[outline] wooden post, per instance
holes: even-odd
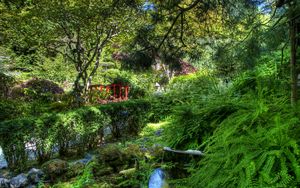
[[[113,88],[113,95],[115,99],[116,97],[116,84],[112,84]]]
[[[123,85],[119,84],[119,98],[123,99],[122,98],[122,86]]]
[[[125,97],[126,101],[128,97],[127,87],[129,86],[125,86]]]
[[[110,91],[110,85],[107,85],[106,88],[106,93],[109,93]]]

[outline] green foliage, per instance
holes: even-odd
[[[151,105],[148,100],[135,99],[137,100],[131,100],[115,103],[111,103],[104,105],[99,106],[99,109],[110,117],[111,121],[111,125],[112,133],[115,138],[119,138],[123,136],[133,135],[137,135],[139,132],[148,121],[148,115]]]
[[[57,83],[65,88],[70,90],[71,88],[71,83],[73,83],[76,74],[74,69],[73,68],[74,65],[67,61],[65,61],[61,55],[57,55],[56,57],[50,58],[44,58],[42,62],[40,63],[41,65],[35,68],[29,75],[32,77],[36,77],[44,79],[47,79]]]
[[[10,97],[14,99],[19,99],[27,101],[34,101],[38,100],[44,102],[49,102],[57,100],[55,95],[56,95],[64,93],[64,90],[55,83],[49,80],[39,79],[31,79],[18,85],[12,88],[10,93]]]
[[[124,71],[116,69],[108,69],[101,73],[98,72],[96,76],[93,80],[93,83],[109,84],[116,83],[122,83],[122,84],[130,86],[129,94],[129,98],[134,99],[141,98],[146,96],[153,91],[154,79],[154,77],[151,72],[140,73],[136,73],[131,71]]]
[[[5,152],[5,157],[9,164],[12,169],[14,168],[18,168],[19,170],[23,170],[26,168],[27,154],[25,148],[25,140],[29,141],[31,132],[33,130],[34,120],[33,118],[26,118],[22,119],[17,119],[9,121],[5,121],[0,123],[0,142],[4,152]]]
[[[267,101],[253,98],[251,102],[247,96],[240,102],[244,107],[229,116],[221,123],[219,127],[209,139],[204,144],[206,157],[200,161],[199,166],[190,179],[191,183],[191,187],[198,187],[198,185],[206,185],[206,187],[294,187],[299,186],[300,180],[299,151],[298,138],[294,131],[299,129],[297,127],[299,120],[292,111],[290,111],[286,105],[278,102],[272,104]]]
[[[122,62],[122,68],[127,69],[138,71],[146,71],[151,69],[151,65],[153,65],[154,61],[152,57],[148,54],[144,52],[135,52],[129,55],[128,56],[128,57],[123,59]]]
[[[226,86],[215,81],[209,82],[210,78],[191,76],[179,77],[180,79],[170,85],[170,89],[167,94],[170,102],[167,121],[169,121],[165,128],[164,139],[169,147],[184,149],[199,149],[205,152],[205,158],[195,163],[190,161],[189,171],[193,176],[175,182],[184,182],[189,187],[221,187],[299,187],[299,140],[296,134],[300,132],[297,126],[299,114],[289,108],[287,96],[287,83],[274,68],[274,61],[257,66],[254,72],[247,72],[236,78],[233,83]]]
[[[45,114],[39,117],[28,117],[6,121],[0,123],[0,142],[5,154],[11,168],[17,168],[21,169],[26,166],[28,158],[28,154],[25,149],[25,143],[32,142],[34,143],[36,148],[34,152],[39,162],[42,162],[50,158],[53,154],[55,148],[59,150],[59,154],[65,155],[69,149],[73,148],[80,152],[95,147],[101,139],[101,131],[103,127],[108,125],[110,121],[109,117],[105,116],[100,110],[94,107],[85,107],[73,110],[56,114]]]
[[[28,154],[25,150],[25,143],[32,142],[36,146],[34,152],[39,162],[45,161],[52,157],[55,150],[58,150],[60,155],[67,155],[70,149],[74,149],[79,153],[96,147],[103,138],[103,127],[111,126],[114,139],[133,135],[137,135],[138,133],[148,121],[148,113],[150,109],[150,103],[145,100],[131,100],[118,103],[111,103],[106,105],[102,105],[98,107],[84,107],[67,111],[62,111],[58,113],[45,113],[39,116],[30,116],[25,117],[19,116],[19,118],[14,119],[4,116],[4,120],[8,120],[0,122],[0,143],[3,148],[11,168],[25,168],[28,158]],[[12,113],[16,113],[12,107],[10,110],[3,106],[7,114]],[[5,105],[5,102],[0,104]]]
[[[222,90],[222,89],[218,83],[218,80],[211,77],[206,73],[202,72],[198,72],[198,73],[181,76],[175,77],[166,88],[166,92],[160,95],[156,95],[151,98],[152,108],[150,117],[152,122],[157,122],[164,119],[171,115],[174,111],[181,111],[180,108],[185,108],[181,106],[187,105],[187,110],[189,107],[193,108],[193,106],[199,104],[202,106],[209,98],[213,98],[217,95],[218,97]],[[175,112],[174,118],[179,114]],[[175,109],[178,107],[179,105],[179,109]]]
[[[82,175],[76,178],[78,179],[73,183],[72,187],[75,188],[82,188],[90,186],[88,185],[93,185],[94,181],[95,182],[93,178],[94,178],[93,175],[92,171],[94,164],[95,166],[94,162],[92,162],[90,163],[86,166]]]
[[[197,103],[202,100],[206,100],[208,96],[209,97],[213,97],[216,94],[220,93],[220,87],[217,79],[213,78],[212,76],[205,72],[198,72],[198,73],[187,75],[176,77],[172,80],[171,80],[170,84],[167,89],[168,90],[167,95],[169,97],[174,98],[180,103],[185,103],[192,104],[196,102]]]
[[[1,72],[1,69],[0,71],[0,98],[7,98],[9,94],[9,89],[12,85],[14,82],[15,81],[13,77],[5,74]]]
[[[169,146],[179,149],[194,148],[204,149],[201,147],[199,148],[199,145],[212,135],[214,131],[224,119],[225,119],[237,110],[240,107],[232,101],[226,101],[226,97],[218,96],[215,98],[213,98],[207,101],[206,102],[205,106],[201,105],[183,105],[174,109],[172,116],[169,117],[169,123],[166,129],[166,140]]]
[[[21,115],[24,113],[24,107],[22,110],[22,103],[16,101],[10,100],[0,100],[0,112],[1,110],[0,118],[0,122],[5,120],[12,119]]]

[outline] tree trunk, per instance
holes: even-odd
[[[297,67],[296,60],[297,44],[296,40],[297,26],[296,20],[291,20],[290,27],[290,32],[291,50],[291,56],[290,60],[291,72],[291,104],[294,106],[296,103],[298,98],[297,87]]]

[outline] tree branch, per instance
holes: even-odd
[[[186,12],[192,9],[197,6],[200,1],[201,0],[197,0],[195,1],[189,6],[185,8],[183,8],[179,6],[177,7],[181,10],[180,11],[175,18],[172,23],[166,34],[164,35],[163,39],[158,46],[156,50],[159,50],[171,32],[176,23],[180,16],[184,14]]]

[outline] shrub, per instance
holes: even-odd
[[[17,99],[22,98],[28,101],[36,100],[39,99],[45,101],[52,101],[55,99],[54,94],[61,94],[65,91],[56,84],[48,80],[34,78],[12,88],[10,93],[10,97]]]
[[[137,99],[135,100],[131,100],[115,103],[111,103],[104,105],[99,106],[99,109],[110,117],[111,121],[111,125],[112,133],[115,138],[120,138],[123,136],[133,135],[137,135],[138,133],[148,121],[148,114],[151,106],[150,102],[146,100]]]
[[[294,133],[299,132],[299,119],[293,111],[287,106],[281,103],[272,102],[252,97],[246,97],[240,102],[244,107],[237,110],[221,122],[220,125],[211,137],[203,144],[205,147],[205,158],[201,160],[193,175],[190,179],[190,187],[199,187],[199,185],[205,185],[205,187],[298,187],[300,184],[299,144],[299,137]]]
[[[213,134],[214,130],[218,127],[221,122],[241,107],[233,101],[228,100],[227,101],[225,97],[219,96],[218,97],[208,100],[205,105],[183,105],[175,108],[171,116],[168,118],[169,122],[168,126],[166,128],[166,140],[169,146],[173,147],[177,149],[185,149],[198,148],[209,137]]]
[[[9,166],[12,168],[17,168],[20,170],[24,170],[26,166],[26,164],[28,157],[25,148],[25,143],[29,141],[31,132],[33,130],[34,126],[34,119],[32,118],[25,118],[21,119],[16,119],[8,121],[1,122],[0,125],[0,142],[2,147],[5,154],[5,157],[8,162]]]
[[[104,114],[98,109],[94,107],[85,107],[77,109],[68,112],[64,114],[58,114],[58,121],[55,122],[51,128],[50,131],[54,137],[57,141],[59,146],[59,151],[61,155],[65,154],[66,150],[71,147],[77,148],[80,151],[87,149],[90,149],[96,146],[102,138],[102,128],[106,126],[110,123],[110,118]]]
[[[73,110],[56,114],[45,114],[39,117],[28,117],[5,121],[0,123],[0,143],[3,148],[5,155],[9,164],[10,168],[17,168],[21,169],[25,167],[28,159],[28,154],[25,149],[25,144],[30,142],[33,146],[33,151],[39,162],[42,162],[50,158],[54,152],[58,149],[61,155],[65,155],[69,149],[74,148],[79,152],[96,146],[101,139],[103,127],[109,125],[110,119],[98,109],[94,107],[84,107]]]
[[[49,159],[57,150],[62,155],[66,155],[70,149],[82,154],[84,150],[95,148],[102,140],[104,127],[111,126],[113,135],[116,139],[123,136],[136,135],[141,130],[148,120],[148,113],[150,109],[150,105],[149,101],[143,100],[131,100],[118,103],[112,103],[95,107],[85,107],[57,113],[45,113],[38,117],[34,116],[3,121],[0,124],[0,145],[3,147],[5,155],[11,168],[25,168],[28,158],[28,154],[25,149],[25,144],[30,142],[33,146],[33,151],[39,162],[41,163]]]
[[[5,74],[4,73],[0,72],[0,98],[7,98],[8,96],[10,87],[11,87],[14,82],[14,78]]]

